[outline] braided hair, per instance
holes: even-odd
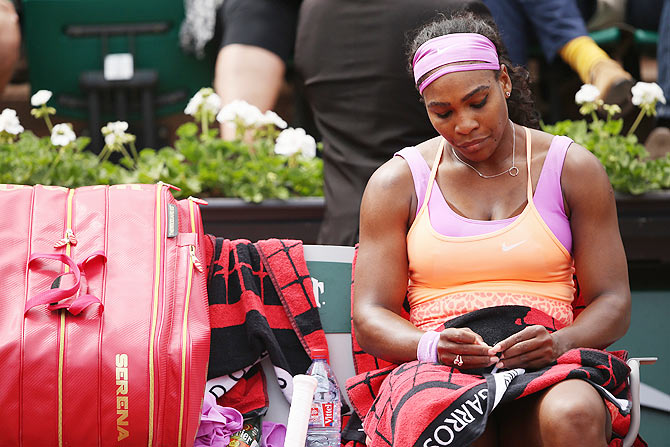
[[[500,63],[506,66],[512,82],[511,96],[507,99],[510,119],[517,123],[530,128],[539,128],[539,116],[534,103],[529,85],[530,74],[525,67],[513,65],[503,44],[496,26],[492,21],[468,11],[459,11],[450,17],[442,14],[435,20],[425,25],[416,32],[414,37],[410,41],[407,53],[410,73],[412,73],[412,60],[415,53],[423,43],[433,38],[454,33],[476,33],[487,37],[496,47]],[[499,79],[501,71],[497,71],[495,79]]]

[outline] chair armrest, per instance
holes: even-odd
[[[631,397],[632,405],[630,413],[630,424],[628,432],[623,440],[623,447],[631,447],[638,435],[640,424],[640,377],[639,368],[640,364],[648,365],[653,364],[657,361],[657,357],[645,357],[643,358],[630,358],[627,362],[630,369],[629,382],[631,393]]]

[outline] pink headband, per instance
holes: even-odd
[[[419,94],[431,83],[443,75],[454,72],[476,70],[499,70],[500,66],[495,45],[489,39],[482,35],[474,33],[453,33],[428,40],[419,47],[414,56],[413,61],[414,78],[416,83],[427,73],[437,68],[442,67],[423,80],[419,86]],[[448,65],[459,62],[467,62],[469,61],[482,61],[483,63]]]

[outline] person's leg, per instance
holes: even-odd
[[[608,411],[602,398],[592,385],[580,379],[571,379],[554,385],[544,392],[528,396],[508,404],[498,410],[494,410],[494,414],[498,413],[500,445],[506,447],[556,447],[560,446],[581,447],[605,447],[611,435],[611,423]]]
[[[20,53],[20,44],[21,40],[18,16],[12,2],[5,0],[0,0],[0,94],[11,78]]]
[[[659,158],[670,152],[670,0],[664,0],[658,30],[657,59],[658,72],[657,81],[663,91],[666,103],[657,102],[657,117],[656,126],[651,132],[644,143],[652,158]]]
[[[285,63],[274,53],[261,47],[239,44],[230,44],[220,50],[217,58],[215,70],[215,88],[222,100],[223,105],[235,99],[242,99],[264,111],[274,107],[285,72]]]
[[[582,82],[595,85],[601,91],[601,96],[606,102],[624,107],[629,103],[630,91],[632,84],[632,77],[588,36],[584,20],[575,0],[518,0],[535,31],[546,59],[551,62],[558,54],[578,74]]]
[[[658,78],[658,83],[661,87],[666,100],[665,104],[661,103],[657,103],[657,115],[659,124],[665,127],[670,127],[670,0],[664,0],[659,25],[657,50]]]
[[[214,87],[224,105],[236,99],[243,100],[257,107],[263,111],[274,108],[281,87],[284,81],[287,60],[292,56],[295,37],[299,0],[226,0],[219,12],[223,31],[223,42],[216,61]],[[234,137],[234,129],[222,126],[222,138],[230,138]]]
[[[497,430],[497,426],[496,422],[494,418],[489,418],[489,423],[488,423],[484,432],[479,438],[470,445],[470,447],[496,447],[499,445],[498,438]]]

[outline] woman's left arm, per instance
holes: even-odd
[[[543,326],[528,327],[496,345],[491,351],[503,352],[501,366],[506,368],[525,367],[539,368],[548,364],[570,349],[580,347],[603,349],[623,336],[629,327],[631,302],[626,258],[619,231],[614,193],[604,168],[595,156],[583,147],[573,143],[567,153],[561,178],[561,183],[572,232],[574,265],[581,293],[585,300],[586,308],[574,321],[572,325],[550,334]]]
[[[627,262],[619,230],[613,189],[604,168],[594,155],[579,145],[573,144],[567,154],[562,177],[563,192],[568,208],[572,232],[575,269],[581,293],[585,300],[586,308],[575,320],[571,326],[560,331],[555,334],[559,354],[576,347],[589,347],[603,349],[623,336],[629,327],[631,307]]]

